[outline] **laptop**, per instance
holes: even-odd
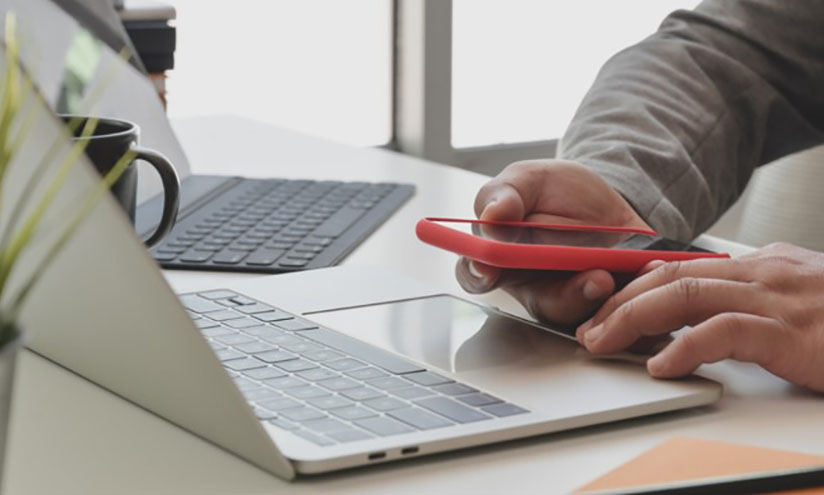
[[[404,459],[708,404],[720,398],[720,384],[695,376],[676,381],[654,380],[636,363],[595,358],[562,333],[438,291],[380,267],[343,266],[260,278],[175,295],[122,211],[107,194],[44,274],[20,317],[31,349],[126,399],[284,479]],[[72,216],[77,199],[100,179],[86,160],[73,171],[51,208],[49,225],[59,225]],[[63,130],[40,99],[29,99],[41,115],[21,150],[18,163],[32,163]],[[42,231],[12,277],[11,288],[37,269],[57,232]],[[31,168],[15,166],[7,178],[5,202],[17,200]]]
[[[85,114],[93,103],[95,115],[125,119],[137,123],[141,129],[141,144],[165,154],[175,166],[181,179],[180,207],[174,229],[150,251],[160,265],[168,269],[177,269],[269,273],[278,273],[332,266],[338,263],[412,196],[415,188],[408,184],[341,181],[292,180],[281,178],[252,178],[191,174],[187,157],[170,126],[153,84],[132,64],[120,63],[107,43],[90,41],[86,29],[105,32],[110,40],[118,34],[104,29],[94,11],[74,6],[75,0],[60,0],[81,22],[70,16],[50,0],[11,0],[9,8],[18,12],[26,41],[21,57],[38,79],[47,98],[60,113]],[[139,183],[136,229],[144,238],[155,231],[163,209],[162,188],[152,168],[142,165],[138,168]],[[289,168],[289,163],[272,163],[272,172]],[[103,2],[98,8],[110,8],[112,17],[117,17],[110,5]],[[35,30],[44,28],[50,35],[44,36]],[[226,163],[226,171],[232,170],[234,164]]]

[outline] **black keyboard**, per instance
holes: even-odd
[[[292,433],[320,446],[324,446],[449,427],[528,413],[526,409],[468,385],[443,376],[402,357],[229,290],[212,290],[205,292],[181,295],[181,301],[223,365],[262,422]]]
[[[414,186],[401,184],[271,179],[238,179],[216,196],[180,218],[172,231],[151,253],[163,268],[277,273],[331,266],[337,263],[382,223],[414,193]]]

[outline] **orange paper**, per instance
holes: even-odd
[[[761,448],[715,441],[676,437],[652,449],[579,489],[575,492],[582,495],[589,493],[645,486],[664,485],[692,480],[716,478],[824,466],[824,456],[811,455],[787,451]],[[781,493],[788,494],[824,494],[824,487],[815,489],[807,489]]]

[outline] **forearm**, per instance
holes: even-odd
[[[822,141],[824,112],[824,44],[819,33],[824,27],[824,3],[808,0],[803,2],[718,0],[705,2],[694,12],[679,12],[667,19],[655,35],[613,57],[602,69],[562,140],[559,156],[594,168],[633,205],[640,215],[664,235],[684,239],[691,238],[707,228],[738,197],[756,166]]]

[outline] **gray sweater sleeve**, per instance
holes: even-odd
[[[824,126],[824,0],[706,0],[693,11],[678,11],[668,16],[654,35],[612,57],[600,72],[561,141],[558,157],[582,163],[596,170],[632,204],[642,217],[664,236],[687,240],[709,227],[740,195],[755,167],[782,156],[822,142]]]

